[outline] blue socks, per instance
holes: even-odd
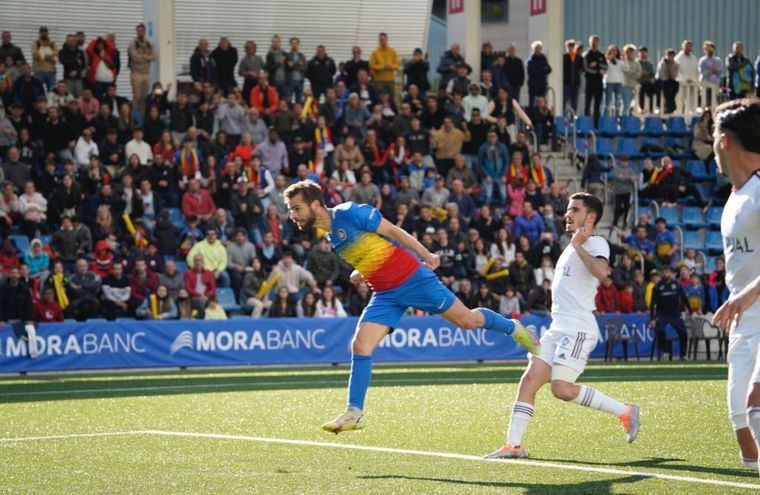
[[[513,333],[515,327],[513,322],[510,320],[488,308],[480,307],[475,309],[484,315],[485,321],[483,325],[484,329],[509,335]]]
[[[352,354],[351,363],[348,392],[348,406],[357,408],[363,410],[365,398],[370,382],[372,366],[372,357],[354,354]]]

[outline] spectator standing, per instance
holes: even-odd
[[[657,71],[657,78],[662,88],[662,94],[664,99],[662,114],[672,114],[676,109],[676,97],[679,87],[678,76],[679,78],[679,66],[675,59],[675,50],[671,48],[666,51],[666,55],[662,58],[658,64]]]
[[[288,173],[289,167],[288,153],[285,144],[279,138],[278,132],[271,126],[268,132],[268,139],[258,145],[253,155],[259,156],[263,167],[269,171],[275,179],[279,176]]]
[[[657,234],[655,240],[655,246],[658,258],[662,264],[670,265],[678,251],[679,247],[674,234],[667,228],[667,223],[665,219],[661,217],[656,219]]]
[[[4,63],[9,56],[12,59],[14,64],[22,63],[26,62],[22,50],[11,42],[12,36],[10,31],[3,31],[1,36],[0,51],[0,62]]]
[[[617,117],[620,115],[622,106],[621,95],[622,97],[622,88],[624,79],[621,56],[618,46],[613,44],[608,47],[605,56],[607,69],[603,77],[603,81],[605,90],[605,105],[607,108],[605,115]]]
[[[388,45],[388,35],[384,32],[379,34],[379,44],[371,54],[370,63],[370,67],[374,74],[373,82],[378,91],[386,91],[390,96],[392,100],[395,92],[395,84],[394,79],[396,70],[400,67],[400,61],[396,50]]]
[[[118,72],[118,53],[115,45],[112,40],[107,37],[99,36],[89,43],[86,50],[89,62],[89,67],[87,77],[88,82],[92,85],[92,92],[96,99],[101,99],[106,91],[106,87],[114,83]]]
[[[227,97],[231,89],[237,86],[234,69],[238,61],[238,53],[236,48],[231,45],[228,37],[221,37],[218,45],[211,53],[210,58],[214,61],[215,77],[215,81],[217,86],[225,97]]]
[[[278,92],[281,97],[285,95],[286,85],[286,56],[281,46],[281,37],[276,34],[272,36],[270,48],[266,56],[266,68],[269,75]]]
[[[4,280],[0,289],[0,321],[8,323],[18,323],[22,324],[27,322],[32,321],[33,311],[32,301],[29,287],[25,281],[21,278],[21,274],[18,267],[12,267],[8,272],[8,278]]]
[[[59,52],[58,56],[63,69],[63,79],[70,93],[77,99],[81,96],[83,88],[83,79],[87,69],[85,53],[77,47],[75,35],[69,34],[66,38],[66,42]]]
[[[668,352],[672,361],[672,342],[666,338],[665,329],[668,324],[678,332],[680,344],[680,359],[684,361],[687,349],[687,336],[686,327],[682,315],[682,309],[688,307],[688,301],[682,286],[673,279],[673,270],[668,264],[662,267],[663,279],[654,286],[651,298],[650,317],[649,326],[655,329],[655,337],[660,352]]]
[[[614,209],[613,226],[618,226],[618,220],[622,218],[623,222],[623,228],[627,228],[632,192],[633,194],[634,184],[638,179],[636,172],[630,166],[630,162],[627,156],[622,156],[613,169],[613,176],[612,185],[614,193],[615,206]]]
[[[333,77],[336,72],[336,66],[334,60],[327,55],[324,45],[318,45],[315,56],[308,62],[305,75],[309,80],[314,98],[319,99],[328,87],[332,86]]]
[[[450,79],[456,75],[458,66],[463,65],[468,67],[464,58],[461,54],[461,46],[455,42],[442,56],[436,70],[442,76],[438,87],[446,87]]]
[[[36,78],[42,82],[48,92],[53,90],[56,82],[56,65],[58,58],[58,51],[54,42],[49,39],[48,27],[43,26],[39,28],[38,39],[32,44],[33,72]]]
[[[445,177],[453,166],[455,156],[461,153],[463,143],[471,139],[467,124],[463,122],[462,129],[454,127],[453,119],[449,116],[444,118],[442,127],[438,130],[431,132],[431,148],[435,149],[436,166],[439,174]]]
[[[300,39],[296,37],[292,37],[289,41],[290,45],[290,52],[285,55],[286,83],[286,92],[288,102],[292,99],[296,102],[301,101],[303,93],[303,88],[307,63],[306,57],[300,51]]]
[[[415,48],[411,60],[404,65],[404,73],[406,77],[406,82],[405,87],[408,91],[410,86],[414,85],[419,91],[419,96],[420,100],[424,100],[427,92],[430,88],[430,84],[428,79],[429,65],[428,61],[423,56],[423,51],[419,48]]]
[[[630,115],[632,111],[632,107],[635,91],[641,76],[641,66],[635,57],[636,50],[636,46],[632,44],[625,44],[623,56],[621,62],[621,66],[623,74],[622,95],[622,116]]]
[[[589,48],[583,56],[585,76],[585,90],[584,115],[592,115],[592,101],[593,103],[593,115],[595,127],[599,125],[600,111],[603,89],[603,79],[607,69],[607,63],[604,55],[599,50],[600,38],[597,34],[589,37]]]
[[[146,27],[142,22],[136,26],[136,36],[130,44],[128,48],[129,60],[130,78],[133,94],[133,108],[141,114],[145,114],[145,101],[149,92],[151,62],[155,61],[157,57],[156,49],[151,42],[145,38]]]
[[[727,82],[732,100],[745,96],[751,91],[753,82],[753,68],[750,61],[743,53],[743,44],[738,41],[733,44],[731,53],[726,58],[725,66],[728,72],[728,78]]]
[[[715,57],[715,43],[707,39],[703,44],[704,55],[698,60],[699,78],[702,91],[702,107],[712,109],[717,105],[718,94],[722,83],[723,71],[723,62],[720,57]]]
[[[511,89],[510,93],[515,100],[519,102],[521,89],[525,81],[525,68],[522,60],[516,54],[516,44],[512,43],[508,47],[503,70]]]
[[[369,63],[361,58],[362,52],[360,46],[354,46],[352,49],[352,58],[344,63],[345,75],[345,84],[347,88],[351,88],[357,81],[358,70],[364,70],[369,73]]]
[[[257,85],[258,79],[264,68],[264,61],[262,57],[256,54],[257,46],[255,42],[249,40],[244,44],[245,55],[240,61],[238,68],[238,75],[242,76],[244,81],[242,94],[244,99],[249,97],[253,88]]]
[[[684,40],[682,44],[682,48],[675,57],[675,61],[679,67],[679,71],[677,79],[679,83],[679,92],[677,96],[677,113],[684,115],[694,113],[697,105],[699,70],[699,60],[693,53],[693,43],[689,40]]]
[[[193,82],[206,83],[215,83],[216,72],[214,59],[210,56],[208,39],[200,39],[190,59],[190,71]]]
[[[214,128],[214,135],[223,132],[226,134],[230,146],[233,148],[238,144],[242,135],[247,125],[247,115],[245,109],[239,104],[239,100],[237,94],[233,92],[227,96],[226,104],[219,104],[215,113]]]
[[[13,83],[13,94],[14,102],[22,106],[25,114],[29,115],[33,112],[34,106],[39,97],[44,97],[45,91],[44,86],[41,81],[32,75],[31,67],[24,63],[21,67],[21,76],[16,79]]]
[[[575,40],[571,39],[565,42],[565,46],[566,52],[563,56],[563,92],[564,100],[563,109],[571,108],[577,114],[578,99],[578,95],[581,83],[581,77],[584,71],[582,58],[576,51],[576,44]]]
[[[529,101],[529,106],[533,106],[536,98],[546,96],[548,85],[548,76],[552,70],[545,55],[542,53],[543,45],[541,41],[534,41],[531,45],[532,53],[527,62]]]
[[[611,277],[607,276],[603,282],[599,285],[595,299],[597,312],[601,314],[608,313],[619,313],[618,304],[618,291],[613,282]]]

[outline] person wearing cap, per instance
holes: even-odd
[[[218,238],[218,231],[214,228],[208,228],[206,231],[206,236],[203,240],[196,243],[187,254],[186,259],[188,265],[191,265],[196,255],[202,256],[204,268],[211,271],[213,273],[217,286],[226,287],[230,287],[230,277],[226,270],[228,263],[228,255],[227,250],[222,242]]]
[[[662,353],[668,353],[673,359],[672,341],[667,339],[665,329],[668,324],[677,332],[679,339],[680,360],[685,360],[687,348],[687,335],[685,323],[682,316],[682,311],[688,308],[688,300],[684,289],[673,277],[673,268],[669,265],[665,265],[661,268],[663,277],[661,281],[654,286],[651,299],[649,328],[655,328],[655,339],[658,350],[658,360]]]
[[[379,91],[385,90],[393,100],[395,87],[394,80],[395,71],[400,67],[400,60],[395,49],[388,45],[388,35],[383,32],[378,35],[379,44],[372,53],[369,64],[374,74],[374,84]]]
[[[576,50],[576,40],[570,39],[565,42],[566,53],[563,56],[563,95],[564,99],[563,108],[565,109],[570,108],[577,113],[578,105],[578,97],[583,71],[583,60]]]
[[[481,115],[485,115],[488,107],[488,98],[480,93],[480,85],[472,81],[469,85],[469,90],[467,95],[463,98],[462,103],[464,110],[464,119],[467,123],[471,122],[473,109],[478,109]]]
[[[136,36],[129,45],[128,50],[129,60],[130,78],[133,94],[133,108],[142,114],[145,112],[145,103],[149,90],[151,62],[155,61],[157,57],[156,49],[149,40],[145,38],[146,28],[144,24],[140,23],[135,27]]]
[[[33,69],[34,74],[43,84],[47,91],[52,91],[55,85],[56,79],[56,64],[58,56],[58,51],[54,42],[50,40],[47,27],[43,26],[39,28],[38,39],[32,43]]]

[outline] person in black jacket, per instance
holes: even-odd
[[[545,55],[542,53],[543,45],[540,41],[535,41],[531,44],[532,54],[527,61],[529,100],[529,106],[533,106],[534,102],[537,97],[542,97],[546,95],[548,87],[548,76],[552,70]]]
[[[607,65],[605,57],[598,49],[600,42],[600,37],[596,35],[592,35],[589,39],[589,50],[584,54],[583,59],[584,69],[586,78],[584,114],[589,116],[593,99],[593,109],[594,125],[598,126],[600,115],[601,100],[603,91],[603,78]]]
[[[312,94],[317,100],[324,93],[327,88],[332,86],[332,79],[336,71],[336,66],[334,60],[327,56],[325,46],[319,45],[316,51],[316,55],[307,63],[306,76],[311,83]]]
[[[80,98],[83,87],[83,79],[87,69],[85,53],[78,48],[74,34],[68,34],[66,38],[66,42],[59,52],[58,56],[63,68],[63,77],[68,89],[75,98]]]
[[[680,347],[680,359],[684,361],[687,349],[687,335],[685,323],[681,313],[683,308],[688,307],[688,302],[685,292],[680,284],[673,277],[673,269],[668,265],[664,265],[662,269],[663,278],[653,289],[651,302],[649,326],[655,329],[655,339],[659,349],[659,353],[667,352],[672,360],[672,342],[665,337],[665,326],[669,324],[678,332]]]
[[[357,81],[358,70],[363,69],[368,72],[370,70],[368,61],[361,58],[361,48],[355,45],[352,49],[352,59],[347,61],[344,63],[345,77],[345,84],[347,88],[352,87]]]
[[[190,67],[191,77],[194,82],[207,82],[214,83],[216,75],[214,59],[210,55],[208,47],[208,40],[204,39],[200,39],[190,59]]]
[[[0,288],[0,319],[3,323],[14,322],[26,322],[32,320],[32,301],[28,286],[21,279],[20,271],[18,267],[13,267],[9,270],[7,279]]]
[[[512,88],[511,96],[519,102],[521,88],[525,81],[525,68],[522,59],[516,56],[516,46],[513,42],[508,48],[507,53],[503,69],[508,81]]]
[[[404,73],[406,77],[405,89],[408,89],[409,85],[413,84],[417,86],[420,91],[420,98],[424,100],[426,91],[430,89],[430,84],[428,79],[429,65],[428,61],[423,57],[423,53],[421,49],[415,48],[412,59],[404,65]]]
[[[229,94],[229,90],[237,86],[235,75],[235,70],[238,60],[238,54],[237,49],[230,45],[229,39],[225,37],[221,37],[218,46],[211,53],[210,57],[213,61],[216,78],[216,85],[222,92],[225,97]]]
[[[575,40],[571,39],[565,42],[566,53],[563,56],[563,92],[564,96],[563,109],[572,108],[577,114],[578,99],[578,95],[581,82],[581,76],[584,72],[583,59],[576,52],[576,44]]]

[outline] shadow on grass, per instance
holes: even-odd
[[[658,457],[627,462],[604,462],[582,461],[570,459],[531,458],[535,460],[559,463],[611,467],[638,468],[652,468],[670,471],[676,471],[692,473],[705,473],[719,475],[757,479],[757,471],[746,469],[741,469],[701,466],[689,464],[669,464],[673,462],[683,462],[683,459],[669,458],[660,458]]]
[[[213,372],[209,377],[209,372],[173,371],[164,375],[154,373],[138,376],[107,375],[109,379],[103,379],[103,375],[93,375],[90,381],[87,377],[35,376],[33,382],[11,381],[0,384],[0,403],[140,396],[147,396],[269,390],[344,388],[347,382],[349,372],[345,369],[317,374],[294,374],[297,370],[290,369],[278,375],[269,370],[266,375],[256,371]],[[480,369],[476,366],[453,369],[444,367],[410,368],[398,370],[389,367],[379,368],[372,381],[372,387],[399,386],[454,385],[517,383],[523,370],[514,366],[503,369]],[[697,366],[645,368],[633,366],[629,368],[590,368],[583,377],[584,382],[615,381],[669,381],[716,380],[725,379],[725,371],[719,368],[706,368]]]
[[[361,476],[360,479],[371,480],[384,480],[425,481],[436,483],[497,488],[523,488],[525,495],[560,495],[583,494],[611,494],[620,485],[633,483],[650,478],[636,475],[604,480],[585,481],[563,484],[553,484],[495,481],[486,481],[464,480],[459,479],[418,477],[398,475],[382,475],[380,476]]]

